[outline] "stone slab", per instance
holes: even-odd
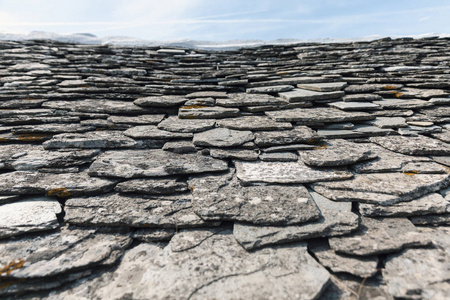
[[[108,149],[117,148],[131,148],[137,145],[135,140],[126,136],[121,131],[95,131],[82,134],[76,133],[67,133],[59,134],[54,136],[43,144],[45,149],[64,149],[68,148],[91,149],[110,148]]]
[[[401,136],[390,136],[388,137],[376,137],[370,138],[370,141],[379,145],[389,150],[403,154],[408,155],[450,155],[450,146],[447,144],[438,140],[423,136],[415,136],[411,137]]]
[[[304,101],[310,101],[321,100],[334,99],[339,98],[345,95],[344,91],[321,92],[316,91],[297,88],[291,91],[279,93],[280,97],[289,101],[289,102]]]
[[[265,114],[274,120],[278,122],[302,122],[306,124],[311,123],[315,123],[319,122],[328,123],[347,122],[360,121],[371,120],[375,118],[375,117],[367,113],[361,112],[348,112],[342,111],[338,109],[333,108],[329,108],[315,107],[317,108],[295,109],[265,112]]]
[[[187,186],[186,182],[175,180],[177,179],[155,178],[147,179],[134,179],[125,181],[120,183],[115,186],[115,191],[123,193],[137,193],[151,195],[167,195],[187,191]]]
[[[255,143],[259,146],[267,146],[282,145],[298,143],[312,144],[318,142],[320,139],[315,131],[305,126],[297,126],[292,130],[270,131],[255,132]]]
[[[240,110],[237,108],[233,108],[216,106],[212,107],[202,106],[184,106],[179,109],[178,117],[181,119],[208,119],[223,118],[236,117],[240,115]]]
[[[267,117],[263,116],[246,116],[238,118],[230,118],[219,120],[216,123],[218,127],[222,127],[237,130],[265,131],[272,130],[281,130],[292,129],[292,124],[288,122],[277,122]]]
[[[193,140],[193,144],[197,146],[201,146],[224,147],[233,147],[238,146],[250,141],[254,140],[254,134],[250,131],[231,130],[227,128],[217,128],[195,134]]]
[[[286,100],[272,96],[264,94],[255,94],[238,93],[234,94],[228,94],[229,98],[224,98],[216,99],[216,104],[220,106],[227,107],[234,107],[253,106],[276,105],[288,104]]]
[[[128,129],[123,132],[124,135],[130,137],[134,139],[153,139],[157,140],[162,139],[160,140],[181,139],[189,139],[193,137],[193,133],[188,133],[172,132],[164,130],[159,129],[154,125],[144,125],[140,126],[136,126]]]
[[[159,129],[173,132],[192,133],[204,131],[213,128],[215,124],[215,120],[191,119],[180,119],[176,116],[172,116],[165,119],[157,126]]]

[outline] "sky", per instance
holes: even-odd
[[[357,38],[374,35],[387,36],[401,36],[431,33],[450,33],[450,0],[341,0],[223,0],[150,0],[0,0],[0,33],[28,33],[32,31],[46,31],[60,34],[83,33],[91,33],[99,37],[110,36],[128,36],[148,40],[185,40],[222,41],[244,39],[255,39],[267,41],[279,39]]]

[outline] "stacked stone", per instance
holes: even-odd
[[[438,38],[414,39],[403,38],[350,43],[275,45],[229,51],[212,51],[182,48],[95,46],[45,41],[0,42],[0,297],[12,297],[56,299],[116,299],[208,299],[269,298],[334,299],[381,298],[442,299],[450,293],[450,230],[450,124],[450,39]]]

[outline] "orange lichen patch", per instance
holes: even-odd
[[[291,73],[287,72],[277,72],[277,75],[283,76],[284,75],[288,75]]]
[[[381,87],[385,90],[394,90],[397,88],[395,86],[385,85],[387,86],[383,86]]]
[[[188,106],[183,106],[180,108],[185,109],[196,109],[205,108],[205,106],[199,105],[186,105]]]
[[[313,149],[316,150],[320,150],[327,149],[328,146],[326,145],[321,145]]]
[[[190,191],[193,192],[194,190],[194,186],[189,186]]]
[[[8,139],[4,138],[0,138],[0,142],[8,142]]]
[[[101,70],[98,70],[99,75],[100,74],[101,74],[105,73]]]
[[[395,92],[395,97],[400,98],[403,94],[404,93],[397,92],[396,94]]]
[[[419,171],[412,170],[412,171],[407,172],[403,172],[403,174],[410,176],[412,176],[420,173],[419,172]]]
[[[9,275],[10,275],[11,272],[15,270],[20,269],[24,266],[25,262],[25,260],[21,259],[17,259],[12,261],[4,266],[1,266],[0,264],[0,276]]]
[[[89,88],[92,86],[88,85],[81,85],[77,87],[81,88]]]
[[[26,142],[31,142],[42,141],[50,137],[51,137],[51,135],[37,134],[33,134],[29,133],[31,134],[19,134],[18,136],[18,140]]]
[[[48,191],[47,195],[50,196],[65,197],[69,197],[71,195],[67,188],[63,187],[61,188],[55,188]]]

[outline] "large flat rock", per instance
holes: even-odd
[[[210,226],[219,224],[205,221],[196,215],[192,208],[192,198],[190,195],[157,197],[133,196],[128,196],[116,194],[106,194],[101,196],[85,198],[72,198],[67,201],[65,207],[65,221],[70,224],[119,227],[121,226],[150,228],[148,227],[165,228],[182,228]]]
[[[390,136],[388,137],[372,137],[370,141],[379,145],[389,150],[403,154],[410,155],[450,155],[450,147],[448,144],[438,140],[423,136]]]
[[[284,92],[279,93],[280,97],[289,101],[289,102],[304,101],[309,101],[322,100],[333,99],[340,98],[346,94],[342,91],[338,91],[324,92],[311,90],[303,89],[298,88],[290,91]]]
[[[229,231],[218,233],[207,231],[183,231],[175,236],[166,248],[161,248],[154,244],[142,244],[130,250],[126,253],[117,270],[110,276],[105,275],[94,289],[80,291],[78,295],[83,294],[86,298],[117,299],[128,297],[139,299],[268,299],[274,298],[281,299],[317,299],[328,282],[329,273],[309,255],[304,244],[295,244],[288,247],[275,247],[250,253],[241,248]]]
[[[312,189],[328,198],[337,201],[355,201],[365,203],[383,205],[391,205],[400,202],[408,201],[439,190],[450,185],[450,174],[426,174],[384,173],[376,173],[374,174],[364,174],[356,175],[353,179],[333,182],[319,182],[312,185]]]
[[[172,116],[165,119],[160,123],[158,124],[158,128],[164,130],[174,132],[181,132],[186,133],[193,132],[191,133],[204,131],[213,128],[215,124],[215,120],[191,119],[180,119],[176,116]]]
[[[128,129],[123,132],[123,134],[130,137],[134,139],[156,139],[160,140],[179,139],[189,139],[193,137],[193,133],[188,133],[172,132],[164,130],[159,129],[154,125],[144,125],[140,126],[136,126]]]
[[[234,108],[215,106],[211,107],[194,105],[195,106],[184,106],[180,107],[178,115],[179,119],[207,119],[224,118],[235,117],[239,116],[240,112],[239,108]]]
[[[114,100],[92,99],[85,99],[87,100],[67,101],[62,100],[58,101],[48,101],[43,104],[42,107],[46,108],[66,110],[78,112],[95,113],[118,114],[129,114],[133,115],[138,114],[151,113],[155,112],[150,109],[143,108],[132,103],[128,101]]]
[[[220,106],[229,107],[257,106],[272,105],[278,105],[287,104],[287,101],[283,99],[274,97],[269,95],[261,94],[255,94],[238,93],[234,94],[228,94],[229,98],[224,98],[216,99],[216,104]]]
[[[360,226],[358,230],[348,235],[328,238],[331,249],[344,254],[365,256],[396,252],[408,247],[429,245],[431,241],[423,234],[417,231],[415,226],[406,218],[382,218],[378,219],[362,217]]]
[[[2,217],[0,220],[0,238],[14,236],[29,232],[47,231],[60,227],[56,215],[62,213],[61,206],[57,200],[44,197],[36,197],[1,205],[0,206],[0,214]]]
[[[54,174],[50,173],[43,173],[27,171],[17,171],[13,172],[0,174],[0,195],[25,195],[29,194],[40,195],[46,194],[50,196],[66,197],[70,196],[87,195],[107,192],[113,189],[117,181],[114,180],[89,177],[86,172],[80,173]]]
[[[116,185],[115,190],[122,193],[139,193],[151,195],[167,195],[175,193],[187,191],[187,184],[183,181],[179,181],[175,179],[159,178],[143,178],[141,179],[134,179],[125,181],[120,183]]]
[[[222,176],[209,176],[197,177],[190,179],[188,183],[192,193],[194,210],[202,219],[209,220],[216,220],[239,221],[262,225],[285,225],[302,223],[318,219],[320,213],[305,187],[301,186],[250,186],[242,187],[232,172]]]
[[[351,203],[338,202],[334,202],[316,193],[312,192],[311,194],[321,213],[319,220],[299,225],[287,226],[260,226],[244,223],[235,222],[233,233],[236,239],[245,249],[250,250],[274,244],[279,244],[319,237],[337,236],[350,233],[353,230],[357,229],[359,224],[358,216],[351,212]]]
[[[282,145],[298,143],[303,143],[312,144],[318,142],[320,139],[315,131],[305,126],[297,126],[292,130],[268,131],[269,132],[264,131],[255,133],[255,143],[259,146],[267,146]]]
[[[249,130],[254,131],[277,130],[283,130],[292,128],[292,124],[288,122],[276,122],[269,118],[264,116],[246,116],[238,118],[232,118],[224,119],[217,121],[217,126],[237,130]]]
[[[73,148],[85,149],[116,148],[129,148],[133,147],[137,144],[135,140],[126,136],[121,131],[95,131],[82,134],[78,133],[67,133],[59,134],[54,136],[43,144],[45,149],[58,149]]]
[[[370,114],[363,112],[348,112],[340,110],[335,108],[316,107],[314,108],[301,108],[285,110],[275,111],[269,111],[264,113],[274,120],[278,122],[302,122],[302,124],[314,124],[319,122],[326,123],[348,122],[357,121],[362,121],[375,119],[375,117]]]
[[[254,139],[254,134],[250,131],[231,130],[227,128],[216,128],[210,130],[195,134],[193,140],[194,145],[199,146],[227,147],[232,147],[241,145]]]
[[[184,104],[188,99],[182,96],[151,96],[149,97],[145,97],[136,99],[133,103],[139,106],[144,107],[165,107],[178,106]]]
[[[244,162],[236,161],[237,176],[244,184],[259,183],[309,183],[321,181],[326,181],[347,179],[353,177],[353,174],[344,170],[322,169],[313,168],[309,167],[302,162]]]
[[[101,176],[127,178],[144,177],[155,177],[180,174],[189,174],[209,172],[222,171],[227,170],[228,166],[226,162],[197,154],[179,154],[161,150],[131,150],[127,151],[108,151],[99,156],[92,164],[88,171],[91,176]]]

